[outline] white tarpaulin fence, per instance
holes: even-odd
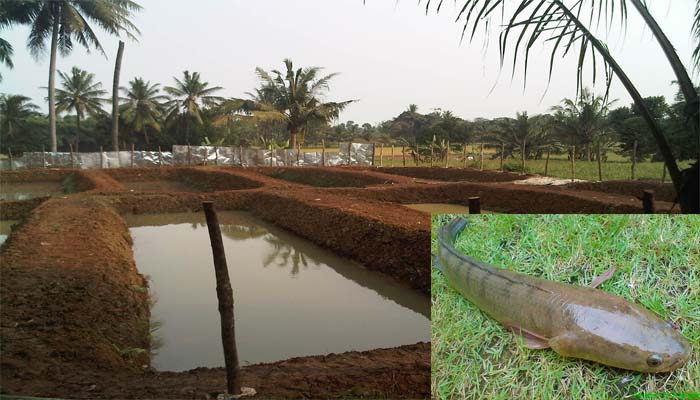
[[[94,152],[90,153],[42,152],[25,152],[22,157],[0,160],[0,169],[49,168],[105,168],[200,165],[222,165],[252,167],[259,166],[310,166],[373,165],[374,145],[362,143],[339,143],[339,152],[300,152],[296,149],[253,149],[240,147],[198,146],[174,145],[171,152],[147,151]]]

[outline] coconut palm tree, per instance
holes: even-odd
[[[122,33],[135,40],[134,34],[139,32],[130,19],[132,12],[142,9],[138,4],[130,0],[44,0],[35,2],[39,5],[30,22],[31,28],[28,41],[28,48],[36,58],[44,51],[48,42],[50,49],[49,82],[48,87],[49,111],[49,125],[51,141],[51,150],[55,152],[57,147],[56,128],[56,100],[55,85],[56,57],[59,50],[63,56],[69,54],[73,49],[74,41],[89,50],[93,48],[105,54],[99,39],[88,22],[92,22],[110,34],[118,36]],[[12,1],[3,1],[2,3],[17,3]]]
[[[606,129],[608,123],[607,116],[610,107],[616,100],[611,101],[603,96],[596,96],[589,90],[584,87],[577,99],[563,99],[560,105],[552,107],[557,123],[557,130],[564,135],[576,138],[579,144],[583,147],[588,161],[591,161],[591,146]]]
[[[5,1],[0,3],[0,29],[4,29],[15,24],[26,24],[30,22],[36,14],[41,5],[39,1]],[[14,65],[12,61],[14,50],[11,44],[4,39],[0,38],[0,63],[4,64],[9,69],[13,69]],[[2,75],[0,75],[0,82],[2,82]]]
[[[291,60],[285,58],[284,62],[286,69],[285,73],[275,70],[268,72],[259,67],[255,70],[262,84],[260,89],[257,93],[264,96],[265,102],[257,103],[256,111],[277,111],[285,122],[290,136],[289,144],[290,148],[296,148],[298,140],[298,136],[303,135],[309,123],[313,121],[328,123],[338,118],[340,112],[355,100],[339,102],[323,102],[321,98],[329,89],[328,82],[338,74],[334,73],[319,77],[322,68],[318,67],[299,68],[295,70]]]
[[[6,140],[11,140],[13,136],[24,124],[29,117],[37,113],[37,106],[30,102],[31,98],[20,95],[10,95],[2,94],[0,97],[0,130],[3,134]]]
[[[473,38],[479,26],[500,26],[499,50],[502,63],[508,51],[514,52],[513,70],[514,74],[519,50],[525,53],[521,59],[527,76],[530,49],[540,39],[552,43],[549,72],[551,78],[556,58],[575,52],[578,58],[577,79],[577,88],[582,90],[584,69],[587,57],[593,57],[594,81],[598,71],[604,71],[607,88],[614,77],[618,78],[632,98],[655,140],[664,159],[678,196],[682,211],[700,208],[700,194],[697,189],[700,176],[697,169],[682,174],[666,137],[644,102],[642,95],[612,55],[607,45],[596,37],[590,29],[597,24],[610,26],[617,21],[623,26],[628,17],[627,2],[631,3],[643,19],[659,44],[671,66],[688,106],[687,115],[691,128],[698,138],[698,153],[700,158],[700,95],[693,85],[689,75],[675,49],[647,8],[644,0],[622,0],[614,1],[592,0],[524,0],[509,2],[505,0],[463,0],[456,20],[463,25],[463,34]],[[700,4],[696,4],[692,35],[700,41]],[[426,0],[426,10],[436,3],[438,12],[443,0]],[[697,46],[694,60],[695,68],[700,67],[700,45]],[[689,179],[695,182],[694,189],[684,189],[685,183]],[[596,60],[603,63],[604,68],[596,68]],[[506,3],[516,3],[512,8],[506,7]],[[500,18],[500,21],[489,21],[493,18]]]
[[[130,125],[135,133],[142,135],[146,144],[150,143],[147,131],[147,127],[159,133],[161,128],[160,121],[162,116],[163,106],[162,104],[168,97],[159,94],[160,91],[158,83],[151,85],[150,81],[145,81],[141,78],[134,78],[129,84],[128,88],[120,88],[125,97],[119,98],[123,103],[120,108],[123,120]]]
[[[104,96],[108,93],[101,89],[101,83],[94,81],[94,75],[77,67],[73,67],[70,75],[59,70],[59,74],[62,88],[56,90],[57,98],[55,106],[57,112],[67,112],[74,111],[76,114],[76,125],[75,152],[79,151],[80,133],[80,121],[84,119],[86,114],[93,116],[106,113],[102,108],[102,104],[108,101]]]
[[[209,83],[201,81],[200,74],[196,72],[191,73],[187,70],[183,72],[183,80],[173,77],[176,83],[175,86],[168,86],[164,87],[164,91],[171,96],[169,101],[165,104],[168,108],[168,113],[167,120],[172,121],[185,120],[185,140],[188,145],[189,141],[190,122],[193,120],[199,124],[203,124],[202,115],[202,107],[213,107],[224,101],[224,98],[211,95],[215,92],[224,89],[218,86],[213,87],[209,87]]]

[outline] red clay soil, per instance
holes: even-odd
[[[256,169],[257,172],[280,180],[304,184],[316,187],[364,187],[374,185],[381,185],[394,183],[391,179],[374,176],[368,174],[363,170],[354,170],[350,168],[338,168],[332,169],[320,167],[306,167],[302,168],[286,167],[262,167]]]
[[[378,172],[431,180],[456,182],[460,181],[479,182],[508,182],[518,180],[527,179],[531,175],[522,175],[505,172],[481,170],[469,168],[452,168],[434,167],[430,168],[422,167],[380,167],[372,169]]]
[[[662,183],[655,181],[647,181],[639,180],[637,181],[615,181],[593,182],[581,182],[569,183],[563,187],[570,189],[602,192],[627,196],[631,197],[642,198],[643,190],[654,190],[656,200],[673,203],[675,200],[675,191],[671,183]]]

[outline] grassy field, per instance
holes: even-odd
[[[540,215],[483,215],[469,217],[469,225],[456,243],[459,250],[487,263],[552,280],[585,286],[611,266],[617,266],[617,272],[598,288],[641,305],[674,322],[693,346],[693,355],[685,366],[671,373],[645,374],[618,369],[582,360],[565,358],[550,350],[531,350],[516,341],[512,333],[484,314],[450,287],[436,269],[432,269],[432,390],[434,399],[607,399],[640,398],[642,393],[700,392],[700,237],[700,218],[696,216],[587,215],[583,216]],[[435,252],[436,226],[448,223],[452,215],[433,216],[432,245]]]
[[[613,153],[609,153],[608,161],[601,164],[603,180],[631,180],[631,163],[629,159]],[[562,154],[551,154],[548,169],[548,176],[563,178],[571,178],[571,164],[566,155]],[[637,162],[635,169],[635,179],[654,180],[661,180],[663,176],[663,162]],[[575,178],[592,181],[598,181],[598,171],[597,162],[592,162],[577,160],[575,164]],[[378,146],[375,155],[375,165],[392,166],[403,166],[403,160],[400,147],[395,149],[393,161],[391,155],[391,148],[386,146],[383,150],[383,160],[380,160],[380,151]],[[500,158],[491,159],[496,150],[492,149],[484,149],[483,169],[488,170],[500,170]],[[525,160],[525,173],[544,175],[545,169],[545,159],[541,160]],[[521,172],[521,161],[518,157],[504,159],[504,166],[507,171]],[[467,167],[474,168],[479,168],[479,160],[478,147],[474,146],[474,152],[468,145],[468,153],[473,155],[474,160],[468,160]],[[449,167],[463,167],[464,163],[461,154],[450,154]],[[413,159],[407,155],[406,166],[415,166]],[[678,163],[681,169],[686,168],[690,165],[689,161]],[[444,167],[444,161],[439,162],[435,161],[434,165]],[[665,182],[670,182],[670,177],[666,174]],[[430,162],[421,164],[421,166],[430,166]]]

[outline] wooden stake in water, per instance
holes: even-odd
[[[544,177],[548,176],[548,165],[550,157],[551,147],[549,146],[548,145],[547,150],[545,164]]]
[[[229,394],[237,395],[241,393],[241,383],[237,349],[235,338],[234,303],[233,296],[219,223],[213,202],[205,200],[202,204],[205,213],[212,250],[216,281],[216,289],[221,322],[221,334],[223,345],[227,384],[227,390]]]
[[[481,213],[480,204],[480,198],[478,197],[470,197],[469,196],[468,201],[469,214],[479,214]]]
[[[642,199],[643,205],[643,209],[645,214],[654,214],[655,212],[654,199],[654,191],[652,190],[644,190]]]
[[[636,157],[638,143],[636,140],[634,142],[632,156],[631,175],[631,180],[635,180]]]
[[[598,172],[599,181],[601,181],[601,183],[603,179],[602,176],[601,151],[600,146],[600,142],[597,143],[596,156],[597,160]]]
[[[483,162],[484,150],[484,146],[483,142],[481,143],[480,144],[480,165],[479,169],[483,171]]]

